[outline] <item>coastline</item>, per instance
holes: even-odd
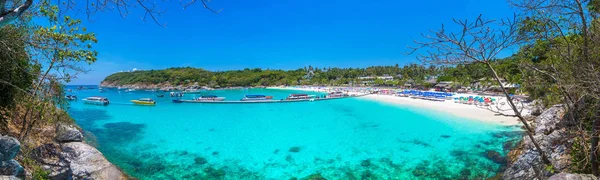
[[[482,122],[506,126],[520,125],[521,123],[516,117],[512,116],[499,115],[498,113],[492,112],[489,108],[498,109],[494,106],[487,107],[455,103],[451,100],[447,100],[443,102],[438,102],[419,99],[415,99],[407,97],[401,97],[389,95],[377,94],[370,94],[359,98],[382,102],[399,106],[408,106],[426,109],[429,109],[444,113],[452,114],[452,115]],[[316,92],[328,92],[328,88],[298,87],[268,87],[269,89],[298,90]],[[507,115],[513,115],[512,109],[510,109],[508,105],[503,105],[499,111]],[[500,104],[507,104],[505,98],[498,96],[490,96],[499,99]],[[477,96],[470,94],[457,94],[453,97],[468,96]],[[529,109],[523,110],[523,115],[527,115],[530,114]],[[362,92],[349,91],[348,94],[359,94]]]

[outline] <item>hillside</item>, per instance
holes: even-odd
[[[424,83],[428,80],[434,79],[433,82],[442,81],[453,81],[467,85],[471,82],[482,78],[491,77],[485,67],[478,64],[463,65],[452,67],[441,67],[431,66],[427,67],[420,65],[411,64],[403,67],[396,66],[373,66],[365,68],[314,68],[310,66],[293,70],[247,69],[241,70],[219,71],[210,71],[198,68],[184,67],[186,68],[172,68],[161,70],[149,70],[129,72],[121,72],[110,75],[103,80],[101,86],[123,86],[158,87],[184,85],[184,86],[191,85],[217,87],[262,86],[293,85],[328,85],[361,84],[367,83],[377,85],[396,85],[409,82]],[[500,73],[510,81],[516,83],[520,81],[516,68],[514,60],[502,60],[495,63]],[[378,78],[373,78],[376,76],[389,78],[385,80]]]

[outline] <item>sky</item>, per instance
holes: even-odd
[[[95,33],[99,42],[93,46],[99,53],[97,62],[87,67],[91,71],[87,74],[83,74],[68,84],[98,84],[107,76],[116,72],[130,70],[134,68],[144,70],[188,66],[217,71],[248,68],[295,69],[311,65],[315,67],[365,67],[375,65],[388,65],[418,63],[413,56],[404,54],[409,51],[408,46],[414,45],[413,40],[421,38],[421,33],[440,28],[442,23],[452,25],[452,19],[474,19],[481,14],[490,19],[511,17],[514,11],[505,0],[368,0],[300,0],[213,0],[209,5],[214,9],[223,9],[219,14],[215,14],[196,4],[184,10],[178,1],[159,5],[158,9],[165,11],[159,19],[164,28],[149,20],[143,21],[143,9],[134,9],[124,18],[115,11],[101,12],[84,19],[84,27]]]

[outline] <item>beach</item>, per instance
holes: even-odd
[[[434,110],[439,112],[451,114],[460,117],[483,122],[509,126],[522,124],[517,117],[511,116],[515,114],[506,101],[506,98],[501,96],[485,96],[488,97],[492,97],[498,100],[499,105],[483,106],[471,105],[452,102],[454,100],[448,100],[441,102],[419,99],[415,99],[407,97],[400,97],[391,95],[375,94],[358,97],[365,99],[388,103],[400,106],[410,106],[414,107]],[[268,87],[271,89],[278,89],[299,90],[315,92],[326,92],[334,88],[312,87]],[[478,96],[473,94],[456,94],[452,97],[461,97]],[[366,92],[348,91],[348,94],[353,95],[361,94]],[[524,116],[530,114],[529,109],[525,108],[522,112]],[[502,115],[498,113],[500,111]]]

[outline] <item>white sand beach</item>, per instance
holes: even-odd
[[[502,125],[516,125],[521,124],[517,117],[511,116],[505,116],[508,115],[514,115],[514,113],[506,101],[506,97],[496,96],[492,96],[498,100],[498,105],[482,106],[463,104],[453,102],[453,100],[448,100],[441,102],[419,99],[415,99],[407,97],[401,97],[390,95],[372,94],[360,97],[360,98],[378,101],[403,106],[411,106],[421,108],[425,108],[466,118],[472,120],[482,121],[488,123],[492,123]],[[326,92],[331,88],[303,87],[268,87],[271,89],[276,89],[299,90],[317,92]],[[460,97],[477,96],[472,94],[455,94],[454,97]],[[524,109],[522,112],[524,116],[530,113],[528,109]],[[354,92],[350,91],[349,94],[360,94],[360,92]],[[503,115],[501,115],[497,112],[501,112]]]

